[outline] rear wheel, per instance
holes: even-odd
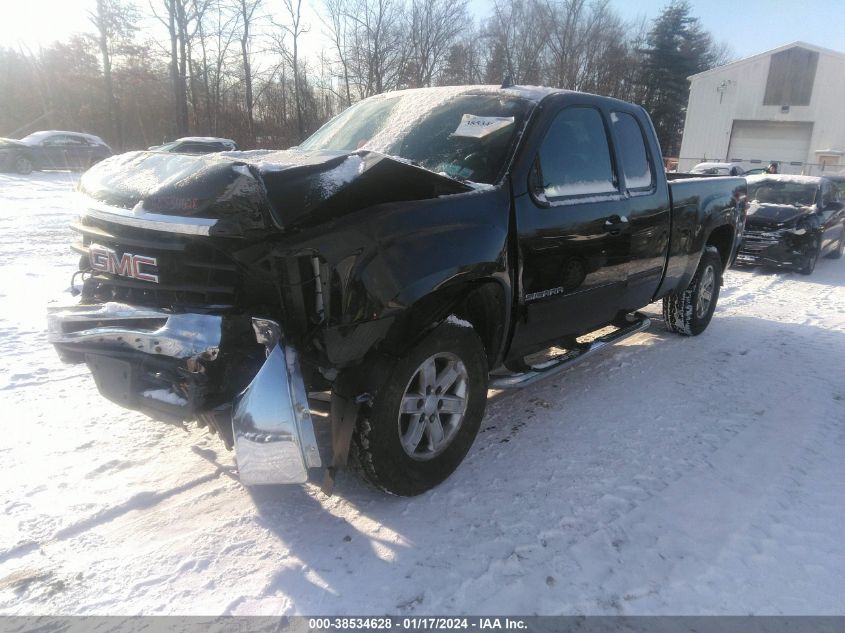
[[[31,173],[33,169],[33,164],[27,157],[23,156],[18,156],[15,160],[14,164],[16,173],[23,175],[26,175]]]
[[[709,245],[704,252],[698,267],[688,287],[682,292],[671,294],[663,298],[663,316],[667,329],[681,335],[694,336],[704,331],[711,321],[718,300],[721,280],[722,266],[718,249]]]
[[[353,436],[350,454],[353,463],[368,481],[387,492],[404,496],[417,495],[432,488],[447,478],[463,460],[477,434],[486,404],[487,376],[486,354],[481,341],[472,328],[444,322],[384,373],[386,380],[377,390],[371,407],[363,410]]]

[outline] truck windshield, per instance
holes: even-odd
[[[375,151],[398,157],[435,172],[441,172],[456,179],[491,184],[497,182],[502,176],[516,139],[533,105],[531,101],[518,97],[499,94],[456,94],[446,91],[434,90],[428,93],[412,93],[378,96],[359,102],[333,119],[300,145],[300,149],[352,151],[360,149]]]
[[[748,185],[748,199],[763,204],[774,204],[800,206],[810,206],[815,202],[818,186],[814,183],[806,183],[794,182],[771,179],[765,179]]]

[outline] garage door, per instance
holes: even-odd
[[[813,123],[756,121],[734,121],[730,142],[728,156],[730,161],[740,161],[742,166],[747,169],[756,166],[765,166],[772,161],[780,163],[781,173],[800,173],[803,165],[790,165],[790,163],[804,163],[808,158]]]

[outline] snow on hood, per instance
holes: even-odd
[[[217,154],[189,155],[141,151],[114,156],[96,165],[82,177],[79,188],[82,193],[109,206],[167,215],[218,219],[216,234],[242,235],[251,230],[263,230],[273,225],[284,228],[305,222],[321,222],[364,207],[382,203],[435,198],[439,196],[473,191],[473,186],[375,152],[364,151],[350,152],[318,150],[304,151],[295,149],[279,151],[226,152]]]
[[[809,176],[785,174],[757,174],[747,177],[748,184],[755,184],[761,181],[766,180],[811,185],[818,185],[820,181],[820,177],[816,176]]]
[[[18,140],[0,137],[0,148],[19,147],[25,147],[27,145]]]

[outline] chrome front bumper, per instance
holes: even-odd
[[[222,316],[190,313],[174,313],[110,302],[102,304],[53,307],[48,309],[48,337],[65,360],[88,362],[103,395],[121,404],[147,412],[164,407],[184,407],[181,417],[187,419],[202,413],[190,410],[184,393],[160,393],[156,390],[140,391],[130,377],[132,363],[124,358],[158,359],[175,364],[184,371],[194,371],[198,363],[218,362],[226,317]],[[295,350],[284,343],[279,324],[266,319],[252,318],[252,325],[257,342],[266,346],[266,360],[247,387],[233,399],[231,410],[232,435],[241,480],[245,485],[303,483],[308,479],[308,468],[321,467],[321,461],[316,441],[304,383]],[[107,375],[114,372],[114,367],[126,367],[125,379]],[[123,397],[115,397],[116,390]]]

